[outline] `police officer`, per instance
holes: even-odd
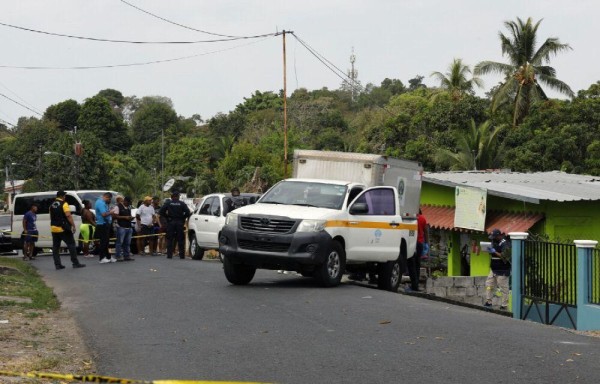
[[[62,265],[59,253],[59,248],[63,240],[68,247],[73,268],[81,268],[86,266],[78,261],[75,242],[73,234],[75,233],[75,225],[68,205],[65,200],[66,191],[57,191],[56,198],[50,207],[50,219],[52,239],[53,240],[52,253],[56,269],[58,270],[66,268]]]
[[[174,243],[177,239],[180,260],[185,258],[185,240],[184,227],[185,221],[191,214],[189,209],[185,203],[179,200],[180,194],[178,191],[173,191],[171,195],[171,201],[164,204],[159,211],[160,216],[166,218],[167,222],[167,231],[166,235],[167,245],[167,258],[171,259],[173,255]]]

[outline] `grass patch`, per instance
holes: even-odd
[[[59,303],[53,291],[44,283],[36,269],[29,264],[17,259],[13,258],[0,257],[0,267],[6,267],[15,269],[17,273],[4,274],[0,275],[0,296],[19,297],[31,298],[32,303],[19,303],[12,301],[4,301],[0,302],[1,306],[10,305],[19,306],[27,308],[38,309],[54,310],[59,308]]]

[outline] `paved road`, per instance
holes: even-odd
[[[320,288],[310,279],[268,271],[259,271],[252,284],[244,287],[231,286],[225,281],[220,263],[150,257],[140,258],[134,262],[103,265],[88,261],[87,269],[54,271],[51,258],[44,257],[35,262],[64,305],[73,312],[97,358],[99,373],[113,376],[142,379],[249,380],[285,383],[390,383],[413,381],[423,383],[516,383],[600,383],[600,339],[583,336],[561,329],[513,319],[467,308],[347,284],[331,289]]]

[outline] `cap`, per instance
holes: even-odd
[[[498,236],[502,234],[501,230],[496,228],[497,229],[493,229],[489,237],[489,239],[493,239]]]
[[[125,196],[124,199],[124,201],[131,203],[132,200],[131,199],[129,196]]]
[[[171,196],[179,196],[180,194],[181,193],[177,190],[174,190],[171,192]]]
[[[152,197],[150,196],[145,196],[143,200],[144,202],[147,201],[152,201]]]
[[[231,190],[231,192],[238,191],[236,192],[240,192],[239,188],[237,187],[233,187]]]
[[[58,197],[62,197],[66,195],[66,192],[63,190],[61,190],[57,192],[56,195]]]

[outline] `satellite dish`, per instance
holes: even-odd
[[[165,192],[170,190],[170,188],[172,188],[175,183],[175,179],[171,178],[165,183],[162,189]]]

